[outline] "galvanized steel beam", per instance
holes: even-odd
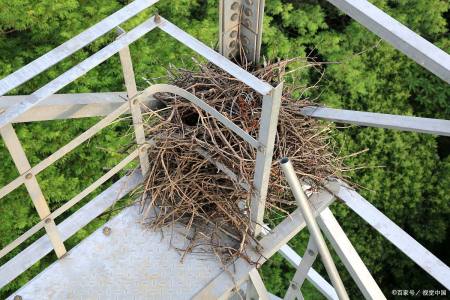
[[[418,265],[446,288],[450,290],[450,268],[415,240],[408,234],[376,208],[354,190],[347,186],[341,182],[341,187],[333,193],[336,197],[340,199],[363,219]]]
[[[334,288],[329,283],[329,282],[324,279],[321,275],[312,268],[311,268],[307,274],[306,279],[326,298],[330,300],[339,300]],[[293,267],[297,268],[300,264],[303,258],[299,255],[290,247],[286,244],[279,249],[278,253],[284,257]]]
[[[102,129],[109,125],[114,120],[122,114],[128,110],[129,106],[126,102],[117,109],[97,123],[87,130],[78,136],[49,156],[43,160],[33,167],[28,169],[27,173],[31,173],[35,176],[41,172],[46,168],[55,162],[66,154],[74,149],[82,143],[90,138]],[[12,191],[17,188],[22,184],[26,182],[26,174],[22,174],[5,186],[0,189],[0,199],[2,198]],[[4,128],[7,128],[12,125],[8,125]]]
[[[71,199],[65,203],[60,207],[51,213],[48,217],[54,220],[55,219],[75,205],[85,198],[88,195],[116,174],[134,160],[138,155],[140,148],[138,148],[130,154],[106,173],[81,192]],[[18,238],[4,248],[0,250],[0,258],[1,258],[10,252],[26,240],[32,236],[45,226],[45,219],[36,224]]]
[[[173,24],[161,17],[161,22],[158,24],[159,28],[173,37],[199,54],[236,78],[251,87],[262,95],[266,95],[270,93],[273,88],[271,85],[261,80],[232,62],[227,58],[216,52],[198,40],[194,38]]]
[[[263,300],[268,300],[271,298],[258,271],[257,269],[252,269],[249,273],[249,280],[247,284],[247,287],[246,300],[252,300],[256,299]]]
[[[392,129],[440,135],[445,136],[450,136],[450,121],[448,120],[426,118],[407,116],[357,111],[309,106],[300,110],[303,115],[324,120],[342,123],[354,124],[364,126]]]
[[[135,138],[137,145],[140,146],[144,145],[146,142],[142,116],[140,104],[138,100],[139,99],[135,99],[138,93],[135,78],[130,51],[128,45],[119,51],[119,55],[123,73],[124,77],[125,84],[127,91],[127,96],[130,107],[130,111],[132,116]],[[143,176],[148,172],[150,164],[149,161],[148,152],[146,147],[142,147],[139,153],[139,157],[141,169]]]
[[[63,94],[55,94],[50,96],[30,109],[15,119],[13,123],[55,120],[61,120],[82,118],[91,117],[99,117],[108,115],[125,103],[127,96],[127,92],[102,92],[100,93],[85,93]],[[4,96],[0,97],[0,110],[5,110],[26,99],[27,95],[19,95],[17,96]],[[161,103],[152,97],[140,98],[140,103],[145,106],[152,109],[156,109],[161,107]]]
[[[258,62],[260,57],[263,23],[264,10],[265,0],[221,0],[219,11],[219,52],[227,58],[236,57],[244,55],[247,60],[251,62]]]
[[[9,152],[19,172],[24,179],[24,183],[28,193],[39,216],[40,220],[44,221],[44,226],[47,234],[52,244],[52,246],[58,258],[62,257],[66,252],[66,250],[56,225],[54,219],[50,217],[50,210],[36,177],[36,174],[31,171],[31,166],[12,125],[8,123],[8,125],[0,129],[0,133]]]
[[[134,1],[108,17],[64,43],[20,69],[9,75],[0,81],[0,96],[5,94],[37,75],[84,47],[114,28],[137,14],[145,9],[158,2],[160,0],[136,0]]]
[[[280,165],[283,172],[300,210],[301,211],[306,223],[310,234],[319,252],[322,261],[339,298],[341,300],[349,299],[348,295],[332,258],[315,217],[312,212],[311,207],[296,174],[292,164],[288,158],[284,158],[280,160]]]
[[[298,264],[297,269],[291,281],[287,291],[285,295],[284,300],[305,300],[301,292],[301,288],[307,276],[307,274],[312,268],[312,266],[317,257],[318,253],[317,245],[312,237],[310,236],[307,247],[305,251],[305,254],[299,265]]]
[[[252,260],[258,261],[259,264],[262,264],[274,254],[294,236],[304,228],[306,227],[305,221],[300,211],[298,209],[260,240],[259,244],[262,248],[261,253],[257,253],[249,249],[247,253]],[[255,268],[254,264],[249,264],[246,259],[239,258],[229,266],[234,272],[232,277],[227,271],[224,271],[194,297],[193,300],[216,299],[229,295],[235,286],[241,285],[248,277],[251,270]],[[309,199],[309,203],[314,203],[314,215],[318,214],[332,203],[335,198],[329,192],[324,190],[320,192],[312,194]],[[328,182],[326,186],[330,191],[338,192],[339,186],[338,182]]]
[[[6,110],[4,113],[0,114],[0,129],[8,123],[12,123],[19,116],[27,111],[37,104],[56,92],[68,84],[85,74],[92,69],[112,56],[126,46],[132,43],[156,27],[155,16],[145,22],[139,25],[129,32],[125,34],[119,39],[111,43],[77,65],[73,67],[32,94],[23,101]]]
[[[317,219],[320,227],[325,234],[348,271],[364,296],[365,299],[378,300],[385,300],[386,298],[372,276],[345,233],[339,224],[329,208],[327,208],[319,214]]]
[[[62,241],[66,240],[101,214],[115,202],[123,197],[135,188],[142,182],[143,178],[140,172],[134,172],[130,175],[123,177],[73,214],[56,226],[61,233]],[[0,267],[0,288],[6,285],[46,255],[53,249],[47,234],[33,243],[13,258]]]
[[[250,214],[256,237],[260,233],[262,228],[264,215],[265,205],[270,177],[270,172],[272,164],[273,153],[278,122],[279,111],[282,97],[283,83],[281,83],[268,95],[263,97],[262,111],[260,120],[259,135],[258,140],[262,147],[258,148],[255,165],[255,170],[253,182],[254,192],[251,202]]]
[[[372,4],[365,0],[327,0],[374,33],[386,41],[419,64],[450,84],[450,55],[426,40],[399,22],[382,11]]]

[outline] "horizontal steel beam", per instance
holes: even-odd
[[[124,34],[119,38],[83,61],[70,69],[35,92],[21,102],[8,109],[0,115],[0,128],[9,123],[11,123],[18,117],[30,109],[37,104],[58,91],[65,86],[83,75],[118,52],[124,47],[132,43],[156,27],[155,17],[153,17],[139,25],[129,32]]]
[[[140,184],[143,179],[140,172],[136,171],[130,175],[123,177],[115,183],[62,222],[57,226],[61,234],[62,240],[66,240],[101,214],[115,202],[126,195]],[[33,243],[13,258],[0,267],[0,289],[13,280],[22,273],[53,250],[51,243],[47,235],[45,235]]]
[[[160,0],[135,0],[135,1],[126,6],[115,13],[109,16],[93,26],[47,53],[1,80],[0,81],[0,96],[5,94],[64,59],[92,42],[106,33],[150,6],[158,2]]]
[[[125,112],[129,110],[129,106],[128,103],[123,103],[120,107],[110,114],[101,120],[84,132],[78,136],[49,156],[24,173],[0,189],[0,199],[2,198],[17,188],[26,181],[26,175],[31,173],[34,177],[41,172],[49,166],[77,147],[82,143],[90,138],[107,126]]]
[[[103,116],[107,115],[116,109],[125,102],[126,96],[126,92],[120,92],[116,93],[94,93],[72,94],[54,94],[36,105],[15,119],[14,123],[41,121],[64,119],[68,119]],[[29,96],[21,95],[19,96],[4,96],[0,97],[0,110],[6,110],[23,101]]]
[[[54,120],[72,119],[90,117],[95,117],[106,116],[121,106],[127,99],[127,92],[105,92],[103,93],[85,93],[63,94],[55,94],[50,96],[27,111],[14,120],[14,123]],[[19,96],[4,96],[0,97],[0,110],[5,110],[26,99],[27,95],[21,95]],[[152,97],[141,97],[140,102],[147,107],[153,109],[160,108],[161,103]]]
[[[342,183],[342,187],[333,195],[345,202],[348,207],[349,207],[395,246],[405,254],[424,270],[449,290],[450,288],[450,268],[415,240],[408,234],[365,199],[355,191]]]
[[[364,126],[385,128],[392,129],[440,135],[446,136],[450,136],[450,121],[448,120],[425,118],[406,116],[367,112],[363,112],[348,110],[327,108],[323,107],[315,107],[311,106],[301,109],[301,113],[306,116],[336,122],[360,125]]]
[[[126,92],[112,92],[108,93],[53,94],[14,120],[14,123],[78,118],[104,116],[112,112],[126,101]],[[450,136],[450,121],[444,120],[376,113],[317,107],[310,106],[302,109],[300,112],[306,116],[336,122],[383,128],[417,132],[447,136]],[[4,96],[0,97],[0,111],[5,110],[26,99],[27,95],[21,95],[19,96]],[[150,96],[148,97],[141,97],[140,100],[145,106],[152,108],[156,108],[160,106],[160,102]]]
[[[272,91],[273,87],[269,84],[261,80],[256,77],[232,62],[228,59],[210,48],[198,40],[188,34],[173,24],[161,17],[161,23],[159,24],[159,28],[188,47],[233,76],[254,89],[262,95],[267,95]]]
[[[365,0],[327,0],[331,3],[343,11],[348,15],[357,21],[397,49],[448,83],[450,83],[450,55],[426,40],[414,32],[367,1]]]

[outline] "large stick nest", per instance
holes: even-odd
[[[224,264],[237,257],[244,257],[252,263],[246,254],[246,247],[256,245],[249,208],[253,193],[253,181],[256,153],[254,148],[211,116],[186,100],[174,95],[163,93],[154,96],[167,106],[159,111],[150,111],[145,122],[146,136],[155,140],[155,145],[149,149],[150,169],[145,179],[142,206],[146,222],[152,229],[159,229],[179,223],[187,228],[187,246],[179,249],[184,253],[214,253]],[[333,153],[329,127],[300,113],[300,108],[313,104],[307,98],[295,99],[293,93],[299,94],[311,88],[303,86],[299,92],[291,81],[295,70],[289,69],[292,64],[301,69],[309,67],[317,68],[318,64],[298,59],[269,64],[256,70],[249,70],[257,77],[275,86],[288,74],[291,84],[286,84],[283,92],[266,205],[266,218],[278,218],[292,210],[294,202],[277,164],[278,158],[289,157],[300,179],[317,190],[329,176],[340,177],[345,169],[340,158]],[[195,71],[171,67],[168,72],[170,83],[187,90],[213,107],[257,139],[262,105],[262,96],[243,83],[213,65],[198,63]],[[217,167],[217,162],[239,176],[232,179]]]

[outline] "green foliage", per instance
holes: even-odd
[[[263,54],[270,59],[311,55],[322,61],[335,62],[325,66],[326,74],[318,90],[309,92],[310,97],[320,96],[320,101],[328,106],[359,110],[450,119],[450,91],[448,85],[341,13],[324,0],[267,0],[264,23]],[[448,264],[450,260],[445,246],[448,242],[448,226],[450,187],[450,161],[447,140],[423,134],[405,133],[390,130],[351,127],[335,130],[336,150],[345,155],[368,148],[368,152],[348,159],[348,165],[368,167],[348,173],[352,180],[363,187],[359,190],[366,198],[395,222]],[[0,2],[0,78],[4,77],[114,12],[130,1],[90,0],[10,0]],[[132,138],[127,134],[129,124],[125,122],[111,126],[37,177],[53,210],[90,184],[123,156],[117,151]],[[357,216],[339,203],[333,209],[342,225],[375,278],[389,296],[391,289],[420,289],[440,286]],[[450,48],[448,17],[450,3],[445,0],[374,0],[373,3],[447,52]],[[157,10],[160,14],[212,47],[217,44],[218,22],[218,1],[194,0],[168,1],[162,0],[159,4],[125,23],[123,27],[128,31]],[[155,31],[133,44],[131,48],[139,88],[146,88],[150,79],[165,75],[165,67],[170,63],[191,67],[192,52],[161,31]],[[89,119],[15,125],[17,132],[33,165],[49,155],[97,121]],[[22,187],[0,202],[0,248],[12,241],[39,220],[25,191]],[[124,89],[118,57],[116,55],[64,89],[60,92],[120,91]],[[24,94],[32,92],[116,38],[110,33],[11,93]],[[281,257],[277,256],[263,267],[263,275],[272,292],[283,295],[294,270]],[[0,187],[17,177],[17,172],[4,146],[0,141]],[[55,258],[50,255],[0,292],[0,297],[7,295],[34,276]],[[90,233],[101,221],[90,224],[69,241],[69,247]],[[290,242],[299,253],[303,253],[307,240],[307,234],[303,233]],[[344,279],[354,298],[361,298],[347,273]],[[304,72],[301,83],[312,82],[318,79],[315,72]],[[306,286],[306,299],[322,299],[310,286]]]
[[[265,32],[266,54],[288,57],[310,52],[322,61],[337,62],[326,66],[326,76],[317,92],[321,93],[320,101],[329,106],[359,110],[450,119],[450,98],[448,85],[400,53],[355,22],[344,19],[344,24],[337,22],[342,16],[322,1],[306,1],[269,1],[266,12],[271,16],[265,20]],[[444,255],[441,249],[448,241],[449,191],[448,150],[439,149],[436,137],[421,134],[405,133],[390,130],[351,127],[347,129],[336,130],[335,134],[341,153],[345,155],[367,148],[368,152],[352,158],[347,162],[351,165],[366,165],[366,169],[356,170],[350,173],[351,179],[362,187],[361,194],[425,246],[445,261],[449,260],[448,254]],[[423,274],[422,269],[412,275],[410,270],[418,268],[363,221],[341,205],[334,208],[343,226],[376,279],[388,295],[393,288],[421,289],[425,286],[440,286],[434,280]],[[449,53],[448,28],[444,15],[449,9],[448,1],[418,1],[372,1],[378,6],[439,46]],[[293,6],[307,12],[307,17],[299,18],[285,17],[291,12]],[[306,240],[298,236],[292,242],[297,251],[306,244]],[[279,292],[278,285],[274,279],[273,289]],[[287,270],[287,266],[281,263],[275,266]],[[351,279],[347,276],[345,280],[348,287]]]

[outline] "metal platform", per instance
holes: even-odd
[[[99,229],[74,248],[68,252],[66,256],[54,263],[9,298],[13,300],[15,295],[19,295],[24,299],[190,299],[212,280],[222,272],[221,266],[214,257],[208,258],[204,256],[187,255],[181,263],[181,256],[170,244],[171,229],[165,230],[164,239],[162,233],[147,229],[139,223],[138,207],[131,207],[126,209],[106,224],[112,230],[108,236],[103,233],[103,227]],[[172,235],[172,243],[177,246],[182,246],[185,242],[181,227]]]
[[[282,83],[274,88],[227,59],[237,53],[237,45],[241,43],[250,61],[258,61],[261,43],[264,0],[220,0],[220,53],[216,52],[163,17],[154,15],[127,32],[117,26],[159,1],[157,0],[135,0],[115,13],[15,72],[0,80],[0,135],[21,175],[0,189],[0,199],[24,184],[41,220],[1,250],[1,259],[42,229],[47,233],[27,247],[0,267],[0,288],[4,287],[53,250],[59,259],[8,299],[242,299],[234,290],[240,284],[240,295],[248,299],[278,299],[268,293],[255,265],[242,258],[233,262],[233,277],[223,270],[215,257],[187,255],[183,260],[173,245],[183,247],[185,242],[182,226],[162,232],[147,231],[139,222],[137,207],[127,208],[104,226],[111,228],[109,235],[101,228],[67,253],[65,241],[140,184],[150,165],[147,149],[153,145],[152,137],[145,137],[141,110],[157,102],[151,95],[160,92],[168,92],[187,99],[216,119],[257,150],[255,164],[250,215],[255,226],[255,237],[259,237],[259,250],[247,249],[248,257],[262,264],[278,252],[296,269],[284,300],[303,299],[301,288],[306,278],[328,299],[348,299],[344,288],[335,280],[331,285],[311,267],[317,256],[314,244],[322,239],[320,231],[324,233],[366,299],[387,299],[328,207],[336,198],[341,200],[339,205],[346,205],[446,288],[450,290],[450,268],[415,240],[354,190],[338,180],[330,178],[323,189],[313,193],[307,199],[299,185],[293,189],[301,206],[273,229],[264,226],[264,210],[272,163],[279,107],[282,94]],[[155,29],[161,30],[243,83],[253,88],[264,99],[257,140],[195,95],[175,86],[155,84],[142,91],[137,90],[129,45]],[[55,210],[51,211],[36,176],[127,112],[132,116],[136,145],[123,160],[74,197]],[[450,56],[365,0],[327,0],[377,35],[446,82],[450,83]],[[80,118],[102,116],[100,121],[33,167],[28,159],[14,128],[14,123],[61,119]],[[450,121],[318,107],[305,107],[301,113],[314,118],[359,125],[450,136]],[[121,93],[54,94],[117,53],[120,59],[126,90]],[[113,29],[121,34],[103,48],[29,95],[25,96],[3,96],[84,47]],[[140,163],[140,169],[121,178],[66,219],[56,225],[56,219],[116,175],[136,158]],[[316,232],[303,258],[286,244],[306,226]],[[239,176],[204,152],[198,152],[233,180],[238,181]],[[322,251],[320,256],[330,256]]]

